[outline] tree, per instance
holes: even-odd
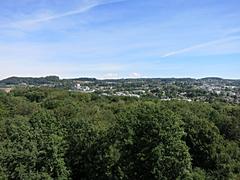
[[[182,140],[184,133],[182,128],[180,119],[172,112],[153,104],[146,103],[131,107],[118,115],[118,124],[111,130],[110,130],[105,139],[112,139],[103,145],[105,146],[99,155],[102,160],[101,165],[101,170],[105,169],[104,174],[102,171],[102,179],[174,179],[186,177],[190,175],[191,167],[191,159],[186,145]]]

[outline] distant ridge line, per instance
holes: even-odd
[[[61,79],[60,77],[53,75],[49,75],[51,76],[39,77],[23,77],[13,76],[0,80],[0,83],[10,80],[29,80],[27,79],[38,80],[40,79],[45,80],[43,79],[47,80],[51,79],[52,80],[65,80],[82,81],[110,81],[127,80],[146,80],[150,79],[155,80],[227,80],[236,81],[240,81],[240,79],[233,79],[227,78],[227,79],[219,77],[208,77],[200,78],[182,77],[163,77],[165,78],[157,77],[153,77],[133,78],[121,78],[113,79],[109,78],[101,79],[90,77],[69,78],[63,78]]]

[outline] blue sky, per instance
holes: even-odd
[[[210,76],[228,78],[240,79],[240,0],[234,0],[147,0],[62,0],[9,0],[0,2],[0,80],[9,76],[35,76],[58,75],[63,78],[76,77],[119,78],[134,77],[193,77],[197,78]]]

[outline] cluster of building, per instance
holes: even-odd
[[[226,83],[221,83],[217,81],[212,82],[204,81],[187,81],[174,81],[166,82],[146,80],[142,82],[134,80],[126,80],[128,81],[120,80],[116,80],[114,81],[97,81],[91,82],[87,81],[75,82],[73,89],[81,92],[90,93],[94,92],[104,96],[120,96],[137,97],[137,98],[149,96],[159,98],[165,101],[172,100],[172,99],[189,101],[206,101],[210,99],[216,99],[228,102],[240,103],[240,86],[236,85],[229,85]]]

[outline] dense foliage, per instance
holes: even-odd
[[[173,179],[192,179],[196,180],[207,179],[240,179],[240,106],[223,103],[213,103],[174,101],[161,101],[157,99],[134,98],[109,96],[105,97],[94,94],[85,94],[48,88],[23,88],[15,90],[8,94],[0,92],[0,179],[109,179]]]

